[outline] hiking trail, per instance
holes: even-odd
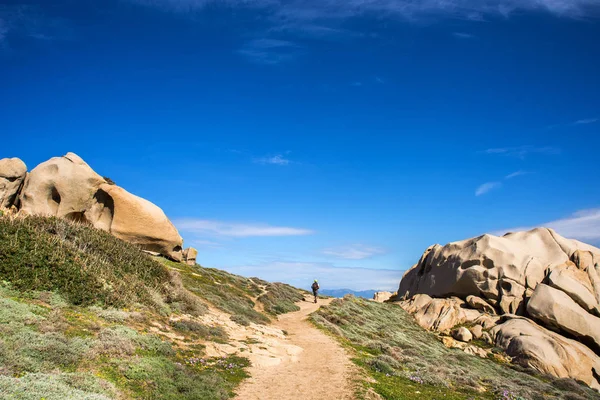
[[[320,306],[329,304],[333,299],[320,299],[318,304],[312,303],[312,296],[307,296],[305,301],[297,303],[301,310],[279,316],[272,326],[286,332],[284,352],[278,363],[255,363],[248,369],[251,377],[244,382],[237,391],[236,400],[321,400],[325,399],[346,400],[354,399],[352,380],[355,369],[346,352],[335,340],[319,330],[307,321],[308,315],[317,310]]]

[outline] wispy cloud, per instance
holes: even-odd
[[[283,282],[299,287],[309,289],[313,280],[318,279],[322,289],[334,289],[347,288],[353,290],[367,290],[371,289],[396,291],[404,270],[396,270],[339,267],[329,263],[316,262],[288,261],[282,260],[252,265],[244,265],[227,267],[228,271],[248,277],[257,276],[268,281]]]
[[[524,158],[529,155],[534,154],[549,155],[553,155],[560,154],[560,149],[555,147],[549,146],[541,146],[523,145],[525,146],[510,147],[492,148],[484,150],[483,153],[493,155],[500,155],[520,158]]]
[[[574,122],[575,125],[590,124],[595,123],[600,119],[596,118],[590,118],[588,119],[584,119],[578,120]]]
[[[368,246],[363,244],[353,244],[353,245],[341,247],[324,249],[322,253],[329,256],[332,256],[343,259],[356,260],[360,260],[370,258],[374,256],[384,254],[387,252],[384,248],[372,246]]]
[[[237,52],[253,62],[261,64],[268,64],[272,65],[277,64],[294,59],[299,53],[299,48],[296,44],[289,41],[269,38],[261,38],[247,41],[242,48]]]
[[[13,38],[18,39],[32,39],[44,41],[71,39],[72,35],[69,23],[64,19],[49,16],[43,12],[39,6],[23,4],[16,4],[14,5],[0,5],[0,44],[7,48],[9,43]]]
[[[251,237],[265,237],[288,236],[310,235],[315,232],[308,229],[289,227],[272,226],[267,224],[250,224],[198,219],[180,219],[174,221],[175,226],[182,232],[211,237],[234,237],[238,238]]]
[[[493,190],[500,188],[503,184],[500,182],[494,181],[496,182],[487,182],[481,185],[477,188],[475,192],[475,196],[480,196],[488,193]]]
[[[463,39],[470,39],[474,37],[472,34],[465,33],[461,32],[454,32],[453,35],[458,38]]]
[[[286,158],[281,154],[277,154],[277,155],[265,157],[257,158],[254,159],[254,162],[259,164],[268,165],[275,165],[286,166],[290,164],[291,162],[290,160]]]
[[[525,227],[518,227],[495,232],[493,233],[500,236],[508,232],[512,232],[528,230],[538,227],[544,227],[553,229],[561,235],[566,237],[586,241],[584,240],[596,241],[600,240],[600,207],[593,209],[587,209],[576,212],[569,217],[543,223],[538,225]]]
[[[207,0],[121,0],[169,11],[190,14],[200,12],[206,8],[222,7],[229,9],[253,10],[260,13],[260,20],[266,24],[256,32],[267,40],[294,37],[296,41],[307,39],[330,40],[345,40],[351,38],[372,38],[372,32],[361,32],[357,24],[348,24],[349,21],[361,18],[374,18],[378,20],[420,22],[426,22],[459,18],[474,21],[485,21],[487,16],[508,18],[515,12],[545,12],[559,17],[572,18],[593,17],[600,14],[600,5],[597,0],[416,0]],[[237,51],[249,60],[258,64],[275,65],[292,60],[304,53],[289,46],[279,46],[263,48],[250,41]],[[471,36],[466,33],[457,32],[457,36],[466,39]]]
[[[529,174],[531,173],[526,171],[520,170],[515,172],[514,172],[505,176],[505,179],[511,179],[520,176]]]
[[[450,0],[424,0],[420,1],[406,0],[312,0],[298,1],[276,0],[128,0],[131,2],[181,12],[188,12],[202,9],[208,6],[220,5],[227,7],[261,8],[269,11],[282,22],[302,21],[315,23],[320,21],[345,19],[372,14],[389,17],[398,17],[408,19],[413,19],[421,17],[459,17],[477,20],[482,20],[484,15],[493,15],[508,16],[517,11],[545,11],[558,16],[575,18],[594,13],[598,6],[598,0]]]
[[[493,181],[491,182],[487,182],[481,185],[476,189],[475,194],[476,196],[480,196],[488,193],[493,190],[500,189],[503,185],[503,183],[499,181]],[[509,174],[504,177],[504,180],[509,180],[521,176],[526,175],[531,173],[529,172],[521,170]]]

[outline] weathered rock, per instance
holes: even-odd
[[[483,333],[483,329],[481,325],[476,325],[470,328],[469,329],[474,339],[479,339],[482,337]]]
[[[484,330],[488,330],[497,325],[498,321],[500,320],[500,316],[494,316],[486,314],[482,314],[476,319],[473,322],[482,326]]]
[[[495,339],[495,344],[503,349],[512,357],[514,362],[523,366],[532,368],[542,373],[551,375],[561,378],[570,378],[580,380],[596,390],[600,390],[600,384],[596,378],[600,372],[600,358],[584,345],[543,328],[525,318],[515,317],[493,328],[491,332]]]
[[[487,358],[489,353],[485,350],[479,347],[472,345],[468,345],[464,350],[465,353],[472,355],[478,356],[481,358]]]
[[[194,248],[191,247],[186,249],[183,252],[183,259],[186,263],[188,265],[192,266],[196,264],[196,262],[198,251]]]
[[[393,293],[385,291],[382,291],[374,293],[373,300],[377,301],[382,303],[390,299],[393,295]]]
[[[587,252],[600,259],[600,250],[580,242],[563,238],[550,229],[537,228],[530,231],[511,233],[500,237],[485,235],[476,238],[450,243],[444,246],[435,245],[427,249],[417,264],[404,275],[399,287],[398,296],[406,299],[416,294],[426,294],[437,297],[458,296],[464,298],[471,295],[481,297],[493,304],[503,313],[520,314],[524,313],[524,300],[546,276],[546,272],[566,263],[577,250]]]
[[[580,270],[584,270],[589,267],[591,267],[600,262],[600,256],[597,252],[581,249],[583,250],[577,250],[571,255],[570,259]]]
[[[482,315],[479,311],[466,308],[463,300],[454,297],[449,299],[434,299],[427,295],[415,295],[412,299],[396,303],[408,312],[414,315],[418,324],[425,329],[441,332],[447,332],[457,325],[476,321]]]
[[[481,339],[485,342],[491,345],[495,344],[494,343],[494,341],[489,333],[484,331],[482,334]]]
[[[456,340],[451,337],[447,336],[443,336],[442,335],[441,340],[445,347],[450,348],[454,348],[458,349],[463,350],[467,347],[467,344]]]
[[[536,289],[527,306],[527,312],[535,319],[547,326],[571,334],[596,352],[600,352],[600,318],[594,316],[588,313],[564,292],[541,283]]]
[[[182,239],[179,235],[177,230],[159,207],[144,199],[134,195],[115,185],[101,184],[99,191],[105,193],[112,201],[114,205],[113,217],[110,227],[110,231],[113,235],[131,243],[135,243],[148,250],[158,252],[178,261],[182,260]]]
[[[26,178],[20,197],[21,213],[50,216],[55,216],[92,224],[96,228],[102,229],[124,240],[139,245],[142,249],[159,253],[180,261],[182,240],[177,231],[160,208],[148,201],[132,194],[117,186],[109,184],[76,154],[69,153],[63,157],[53,158],[37,166]]]
[[[19,190],[27,174],[27,168],[24,162],[17,158],[6,158],[4,159],[0,159],[0,208],[9,208],[14,204],[18,197]]]
[[[468,329],[464,327],[460,327],[452,332],[452,336],[453,338],[462,342],[469,342],[473,339],[473,335],[471,333]]]
[[[564,292],[588,312],[593,313],[598,313],[598,303],[593,293],[593,288],[587,273],[579,269],[574,264],[566,264],[556,268],[549,274],[548,279],[549,285]]]
[[[71,152],[63,157],[55,157],[39,165],[31,171],[26,180],[20,197],[22,213],[39,215],[63,217],[78,220],[85,220],[84,213],[89,213],[93,206],[99,202],[95,196],[100,185],[105,182],[103,178],[97,174],[79,157]],[[108,227],[112,214],[107,216],[106,228]]]
[[[494,308],[484,300],[479,297],[471,295],[467,296],[466,300],[467,304],[473,308],[491,314],[496,314],[496,312]]]

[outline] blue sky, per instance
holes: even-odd
[[[3,1],[0,7],[0,157],[21,157],[30,168],[47,159],[71,151],[83,157],[94,169],[129,190],[158,204],[176,224],[187,244],[197,247],[201,264],[306,287],[316,277],[328,288],[396,289],[401,276],[429,245],[520,227],[551,226],[564,235],[600,245],[600,45],[600,0],[429,0],[225,1],[193,0]]]

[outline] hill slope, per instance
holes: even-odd
[[[249,358],[240,356],[241,349],[250,354],[259,341],[249,342],[244,336],[232,338],[229,333],[239,331],[247,335],[266,330],[272,315],[295,309],[294,303],[302,293],[289,286],[240,277],[221,271],[152,258],[134,246],[88,226],[54,218],[17,218],[0,216],[0,392],[8,398],[57,400],[70,399],[226,399],[232,397],[239,382],[246,377]],[[229,348],[240,350],[231,353],[222,350]]]
[[[434,334],[425,330],[416,324],[413,317],[397,305],[370,301],[352,296],[335,300],[312,315],[312,321],[319,327],[329,332],[355,353],[355,363],[367,369],[373,381],[366,384],[367,388],[376,391],[382,398],[390,400],[421,399],[480,400],[489,399],[518,400],[567,399],[571,400],[600,399],[600,395],[588,387],[569,379],[558,379],[547,376],[541,376],[530,370],[508,364],[501,349],[493,349],[494,355],[488,359],[483,359],[459,350],[446,348]]]

